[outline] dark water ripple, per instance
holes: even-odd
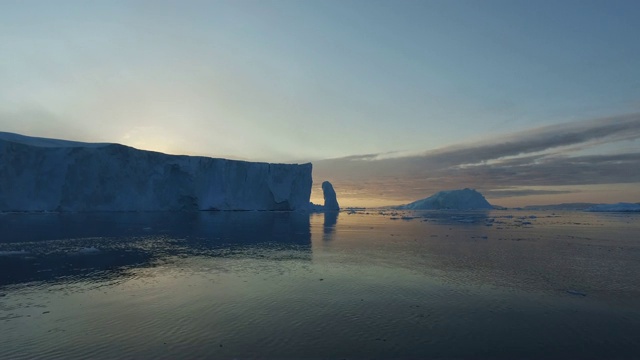
[[[320,215],[301,217],[297,214],[275,213],[131,214],[53,215],[34,218],[3,215],[0,265],[0,359],[225,358],[633,358],[640,354],[640,309],[639,302],[640,246],[634,234],[640,233],[640,221],[629,215],[522,213],[489,212],[480,214],[454,214],[441,213],[390,215],[342,214],[328,222]],[[34,233],[27,230],[32,223],[38,224]]]

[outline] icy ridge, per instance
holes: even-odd
[[[587,209],[587,211],[596,212],[640,212],[640,203],[633,203],[619,202],[621,203],[607,204],[601,204],[595,205]]]
[[[117,144],[88,144],[49,139],[31,138],[16,134],[0,133],[0,211],[142,211],[175,210],[295,210],[308,208],[312,182],[312,164],[271,164],[192,156],[172,155],[140,150]]]

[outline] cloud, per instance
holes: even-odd
[[[511,156],[547,151],[547,150],[578,145],[607,143],[640,138],[640,114],[629,115],[599,119],[590,121],[549,126],[492,139],[486,142],[447,148],[424,154],[424,158],[436,159],[444,163],[453,164],[471,164]]]
[[[623,142],[640,139],[640,114],[627,115],[542,127],[474,143],[462,144],[420,153],[395,157],[394,153],[365,155],[319,161],[314,163],[314,177],[322,179],[332,179],[336,185],[354,189],[359,196],[377,196],[390,199],[413,199],[423,197],[439,190],[466,187],[471,187],[487,191],[487,195],[497,197],[562,194],[551,189],[543,193],[528,189],[511,192],[499,190],[504,188],[624,183],[640,183],[640,150],[622,153],[602,153],[601,146],[615,148]]]
[[[539,186],[596,184],[640,182],[640,153],[634,153],[607,155],[598,155],[567,157],[563,156],[543,157],[534,162],[528,161],[520,163],[514,160],[501,164],[489,164],[452,171],[446,170],[440,172],[444,175],[451,176],[455,174],[471,178],[492,187],[499,186]]]
[[[370,154],[334,159],[332,161],[372,161],[385,162],[389,161],[399,163],[405,162],[411,164],[422,163],[430,165],[447,166],[478,163],[505,157],[545,151],[552,149],[580,145],[592,145],[640,138],[640,114],[633,114],[588,121],[548,126],[494,138],[481,142],[457,145],[415,154],[397,153]]]

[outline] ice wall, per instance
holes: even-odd
[[[295,210],[308,208],[312,182],[312,165],[256,163],[203,157],[170,155],[148,151],[144,151],[117,144],[87,144],[57,140],[33,138],[7,133],[0,133],[0,211],[145,211],[168,210]]]

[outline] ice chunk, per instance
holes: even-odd
[[[83,248],[78,251],[78,254],[85,255],[96,254],[100,252],[100,251],[98,248],[94,247],[85,247],[87,248]]]
[[[566,292],[572,295],[583,296],[583,297],[588,295],[587,294],[583,292],[578,291],[569,289],[569,290],[566,291]]]

